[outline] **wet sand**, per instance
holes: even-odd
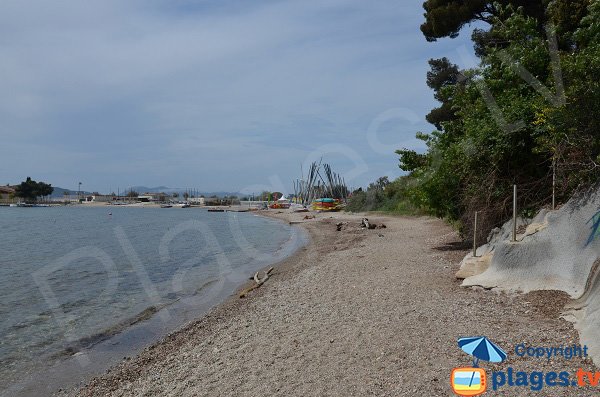
[[[441,221],[428,218],[369,216],[370,222],[387,225],[385,229],[365,230],[360,227],[360,216],[344,214],[317,214],[316,219],[302,220],[306,213],[292,214],[276,211],[267,211],[272,216],[300,223],[311,235],[310,244],[276,267],[268,281],[243,299],[233,297],[204,316],[146,349],[136,357],[127,359],[107,373],[94,379],[81,389],[60,393],[73,396],[401,396],[409,395],[452,396],[448,379],[452,368],[470,365],[471,359],[456,346],[458,337],[486,335],[509,352],[509,360],[501,364],[482,364],[489,371],[512,368],[516,371],[574,371],[581,367],[587,370],[595,369],[590,360],[557,358],[550,360],[516,357],[514,346],[522,342],[532,346],[560,346],[578,343],[577,334],[571,324],[559,318],[560,310],[567,299],[565,295],[552,292],[541,292],[518,296],[460,287],[454,275],[466,250],[452,230]],[[507,387],[498,391],[496,395],[595,396],[598,390],[545,387],[541,394],[526,388]]]

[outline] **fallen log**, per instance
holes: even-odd
[[[254,282],[255,284],[247,288],[240,293],[239,298],[243,298],[250,292],[255,289],[260,287],[265,282],[270,278],[271,271],[272,272],[275,268],[271,267],[264,273],[264,277],[261,279],[259,276],[259,272],[256,272],[253,277]]]

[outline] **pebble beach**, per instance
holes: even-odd
[[[589,358],[543,360],[514,356],[514,346],[523,343],[529,346],[564,346],[578,343],[578,336],[572,325],[560,318],[560,311],[568,299],[566,295],[549,291],[518,295],[499,293],[478,288],[463,288],[454,276],[467,250],[453,230],[442,221],[426,217],[401,217],[369,215],[369,221],[379,228],[370,230],[361,227],[362,215],[317,213],[314,219],[304,219],[307,214],[270,210],[266,214],[304,227],[310,235],[310,243],[294,255],[276,266],[266,283],[241,298],[236,294],[202,318],[192,322],[146,349],[136,357],[127,357],[117,366],[78,389],[61,391],[60,395],[77,396],[401,396],[409,395],[453,396],[449,380],[452,368],[471,365],[471,358],[457,347],[457,338],[467,336],[486,335],[508,351],[509,361],[499,364],[486,363],[486,370],[545,371],[588,369],[596,368]],[[573,396],[571,388],[556,387],[543,389],[544,396]],[[529,389],[505,387],[495,391],[496,395],[513,396],[517,393],[537,394]],[[596,396],[597,389],[577,389],[577,396]]]

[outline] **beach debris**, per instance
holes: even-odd
[[[384,235],[382,234],[378,234],[378,237],[384,237]]]
[[[361,227],[364,228],[371,230],[376,229],[385,229],[388,227],[384,224],[382,224],[378,225],[374,223],[369,222],[368,218],[363,218],[361,222]]]
[[[305,220],[311,219],[315,219],[315,215],[306,215],[302,218]]]
[[[361,227],[372,230],[373,229],[374,229],[378,226],[375,224],[373,224],[369,222],[368,218],[363,218],[361,223]]]
[[[261,272],[256,272],[252,278],[254,280],[255,284],[246,289],[240,293],[239,297],[241,298],[245,298],[248,293],[255,289],[260,287],[265,282],[270,278],[271,272],[275,269],[272,267],[265,272],[264,273],[264,277],[260,279],[259,274]]]
[[[341,231],[344,224],[343,222],[340,222],[336,224],[337,231]]]

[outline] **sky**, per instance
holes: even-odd
[[[107,192],[132,186],[165,186],[229,192],[292,191],[292,181],[300,178],[312,161],[322,160],[345,177],[349,187],[363,186],[383,175],[392,179],[402,175],[395,150],[403,147],[423,151],[423,143],[414,138],[417,131],[430,132],[433,128],[424,117],[437,104],[425,82],[428,59],[446,57],[462,66],[472,66],[472,45],[467,34],[429,44],[418,29],[423,20],[422,0],[185,0],[126,0],[64,1],[2,0],[0,8],[0,184],[17,183],[29,177],[74,190],[81,181],[83,190]]]

